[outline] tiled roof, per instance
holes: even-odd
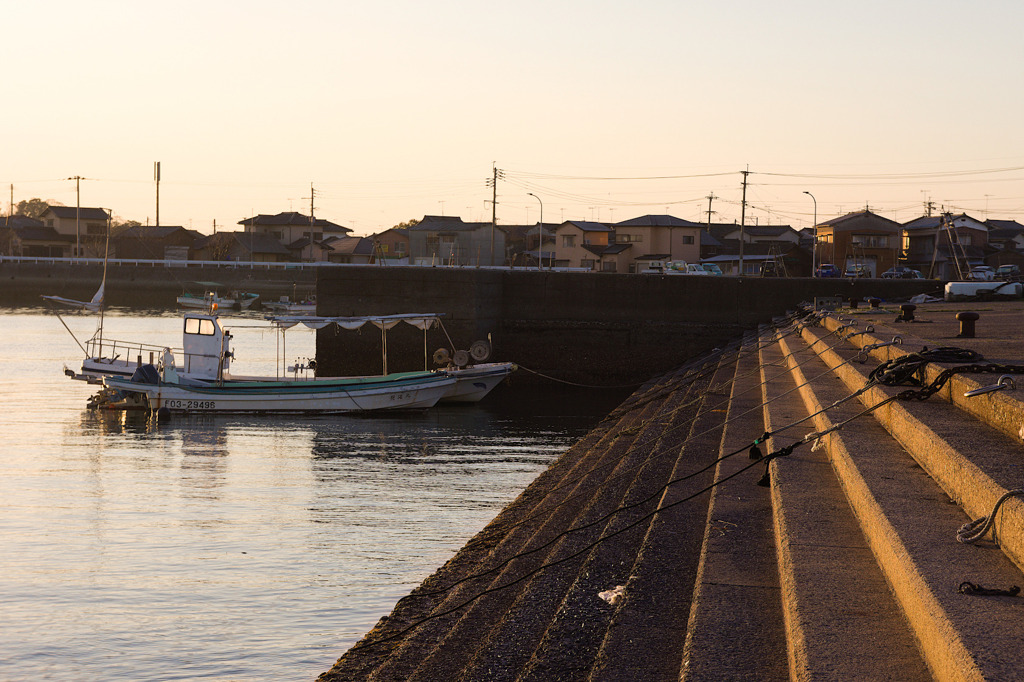
[[[571,225],[585,232],[611,232],[612,228],[605,224],[596,222],[584,221],[566,221],[560,226]]]
[[[189,232],[180,226],[132,226],[126,228],[115,236],[119,239],[163,239],[179,231]]]
[[[260,226],[310,226],[310,217],[297,212],[290,211],[272,215],[260,214],[254,217],[241,220],[237,224],[247,226],[251,225]],[[312,223],[313,227],[320,227],[327,231],[336,231],[351,232],[350,228],[344,227],[323,219],[315,218]]]
[[[426,231],[445,232],[474,231],[485,228],[490,228],[491,222],[481,222],[465,223],[460,217],[454,216],[441,216],[425,215],[423,219],[417,224],[408,228],[410,231]]]
[[[653,226],[670,227],[683,227],[700,228],[700,224],[692,222],[669,215],[644,215],[616,223],[615,227]]]
[[[73,219],[77,216],[82,220],[107,220],[108,216],[107,212],[101,208],[93,208],[81,207],[80,209],[73,206],[49,206],[47,211],[53,214],[55,217],[63,219]]]

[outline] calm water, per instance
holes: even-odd
[[[390,610],[394,602],[444,562],[574,440],[617,403],[622,395],[530,394],[500,389],[479,406],[443,408],[403,416],[305,418],[195,417],[158,425],[91,413],[83,408],[94,387],[63,377],[62,365],[78,368],[82,353],[54,316],[42,312],[0,311],[0,636],[0,679],[162,680],[183,679],[252,680],[313,679]],[[107,314],[106,336],[180,345],[180,315]],[[254,318],[233,323],[238,371],[275,372],[277,339]],[[314,355],[313,332],[292,330],[287,335],[288,360]],[[93,316],[70,316],[67,324],[84,340],[96,328]]]

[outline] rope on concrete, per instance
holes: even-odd
[[[1007,492],[1000,497],[995,504],[990,514],[969,522],[961,526],[956,535],[957,541],[963,544],[971,544],[981,539],[994,525],[996,516],[1003,503],[1012,497],[1019,496],[1024,497],[1024,489],[1015,489]]]

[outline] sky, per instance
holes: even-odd
[[[208,232],[235,228],[246,217],[292,210],[317,215],[366,236],[427,214],[491,220],[491,174],[498,169],[496,218],[501,225],[586,219],[613,223],[646,214],[669,214],[692,221],[712,221],[792,225],[798,229],[864,207],[902,223],[924,214],[926,204],[979,217],[1024,220],[1024,4],[1016,0],[761,1],[661,0],[518,0],[504,3],[388,0],[195,1],[36,0],[5,6],[1,63],[6,95],[0,121],[0,211],[29,198],[108,208],[120,219],[156,224],[155,162],[160,161],[159,222]]]

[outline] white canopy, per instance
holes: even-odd
[[[400,322],[404,322],[425,331],[433,326],[444,315],[437,313],[420,313],[418,314],[401,314],[355,317],[290,316],[273,316],[267,318],[275,325],[283,329],[288,329],[298,324],[302,324],[309,328],[318,330],[332,324],[336,324],[340,327],[351,330],[357,329],[368,323],[385,330],[393,328]]]

